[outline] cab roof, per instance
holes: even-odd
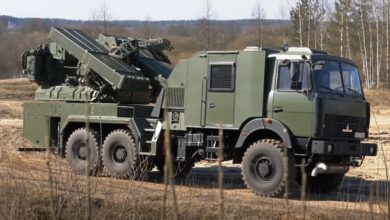
[[[306,59],[316,60],[323,60],[321,59],[332,60],[352,64],[356,66],[357,65],[353,61],[343,57],[335,56],[329,54],[325,51],[314,49],[306,47],[291,47],[286,51],[280,50],[276,52],[272,53],[270,53],[268,57],[273,58],[282,59],[303,60],[305,55]]]

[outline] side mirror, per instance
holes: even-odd
[[[290,86],[291,90],[302,90],[302,82],[298,81],[292,81]]]

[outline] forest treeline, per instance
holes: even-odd
[[[336,0],[332,1],[324,0],[299,0],[295,6],[290,10],[290,14],[292,22],[291,31],[291,39],[295,44],[305,46],[314,47],[328,51],[336,55],[352,59],[359,64],[362,77],[364,83],[367,88],[388,88],[390,81],[389,58],[389,32],[390,0]]]
[[[205,20],[183,21],[153,21],[149,20],[141,21],[105,21],[101,20],[82,22],[76,21],[41,19],[22,19],[18,20],[12,19],[16,23],[11,23],[14,27],[8,28],[11,17],[2,16],[0,20],[0,78],[4,78],[10,75],[19,76],[21,70],[20,59],[21,55],[24,51],[39,45],[45,43],[51,26],[56,26],[79,29],[95,39],[99,33],[105,33],[113,35],[122,36],[157,38],[163,37],[169,39],[174,47],[168,54],[174,64],[180,59],[190,57],[195,51],[202,50],[225,50],[242,49],[247,46],[252,45],[257,46],[257,37],[254,33],[253,20],[246,20],[224,21],[211,20],[205,23]],[[283,37],[278,35],[282,30],[290,21],[267,20],[261,22],[265,30],[266,28],[268,35],[264,34],[264,43],[267,42],[267,47],[281,47],[283,43]]]
[[[110,12],[104,5],[95,12],[93,18],[88,21],[75,21],[56,19],[21,19],[5,16],[0,17],[0,77],[6,77],[5,73],[20,75],[20,56],[26,49],[35,47],[45,42],[47,37],[50,26],[59,26],[80,29],[92,37],[97,37],[98,33],[105,33],[115,35],[137,37],[164,37],[171,41],[175,49],[168,53],[174,64],[181,58],[187,58],[197,50],[233,50],[242,49],[248,46],[258,46],[274,48],[279,48],[287,42],[290,46],[305,46],[325,50],[331,54],[352,59],[359,65],[362,79],[366,88],[390,88],[389,43],[390,0],[299,0],[293,5],[281,9],[281,17],[286,20],[265,20],[266,11],[262,8],[267,0],[260,0],[248,15],[249,19],[229,21],[215,19],[217,12],[213,10],[212,0],[206,0],[205,9],[201,16],[191,21],[152,21],[149,17],[142,21],[112,21]]]

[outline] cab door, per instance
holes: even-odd
[[[235,93],[236,63],[232,61],[225,62],[209,62],[209,68],[207,78],[207,89],[206,96],[205,111],[206,125],[214,126],[221,125],[225,125],[230,126],[234,124],[234,109]]]
[[[310,137],[312,133],[313,107],[313,98],[309,91],[311,90],[310,68],[310,64],[307,62],[283,61],[279,61],[277,65],[277,73],[274,79],[274,91],[272,109],[272,117],[287,126],[294,135],[298,137]]]

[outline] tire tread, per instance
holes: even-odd
[[[266,197],[279,197],[283,196],[285,191],[286,185],[286,180],[287,180],[288,187],[290,192],[292,190],[291,189],[295,182],[295,161],[293,157],[292,156],[288,158],[288,172],[284,172],[283,175],[283,183],[279,185],[276,189],[271,192],[265,193],[259,192],[250,185],[247,181],[242,172],[242,178],[246,186],[256,194],[256,195]],[[283,158],[284,156],[284,150],[285,148],[282,142],[278,140],[272,139],[262,139],[252,143],[248,148],[244,154],[243,158],[243,162],[247,156],[255,149],[255,146],[258,146],[262,144],[270,144],[274,146],[278,151],[281,155]]]

